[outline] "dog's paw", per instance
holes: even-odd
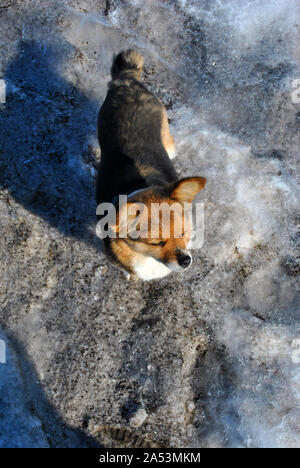
[[[139,278],[134,274],[132,273],[124,272],[125,278],[128,281],[138,281]]]
[[[137,275],[133,274],[131,274],[130,277],[130,281],[135,281],[133,282],[139,281],[139,279]]]

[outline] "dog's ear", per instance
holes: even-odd
[[[188,177],[190,178],[185,178],[178,181],[170,185],[170,198],[178,201],[184,203],[184,202],[191,203],[199,191],[203,189],[206,184],[206,179],[203,177]]]

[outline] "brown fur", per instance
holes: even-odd
[[[173,154],[175,151],[174,139],[170,131],[167,113],[165,108],[163,107],[162,106],[161,123],[161,137],[162,143],[164,147],[168,154]]]

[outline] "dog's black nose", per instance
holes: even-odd
[[[186,268],[191,264],[191,257],[188,255],[180,255],[178,258],[178,262],[181,267]]]

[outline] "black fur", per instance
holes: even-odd
[[[128,51],[118,55],[112,66],[113,81],[110,82],[108,93],[99,113],[98,120],[98,134],[101,151],[101,160],[98,174],[96,190],[96,198],[97,204],[111,201],[120,194],[129,194],[133,191],[148,187],[155,186],[165,187],[170,183],[179,179],[161,140],[162,105],[156,97],[146,89],[144,85],[138,80],[138,65],[135,70],[133,58],[127,63],[126,55]]]

